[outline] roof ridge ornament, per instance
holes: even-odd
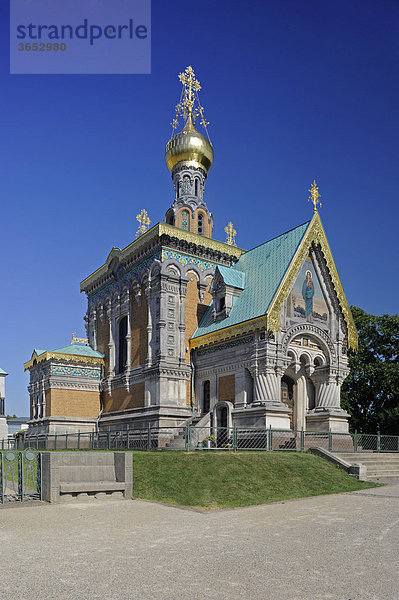
[[[201,88],[200,82],[195,76],[192,66],[187,66],[184,72],[178,74],[178,76],[183,87],[179,102],[175,108],[175,116],[172,122],[172,137],[179,124],[180,117],[182,117],[184,126],[183,131],[187,130],[186,133],[194,129],[197,118],[198,118],[207,135],[210,142],[210,140],[207,128],[208,122],[205,117],[204,110],[199,100],[198,92]]]
[[[89,345],[88,338],[80,338],[75,336],[76,332],[74,332],[73,331],[72,336],[71,344],[80,344]]]
[[[317,205],[319,204],[321,208],[322,204],[319,199],[321,196],[318,191],[318,187],[315,180],[314,181],[311,187],[308,191],[312,194],[308,197],[308,201],[311,201],[313,204],[313,212],[315,213],[319,212],[317,210]]]
[[[237,231],[235,230],[233,225],[231,221],[229,221],[228,225],[223,229],[226,233],[226,243],[229,245],[233,246],[237,246],[235,239],[236,234],[237,236]]]
[[[151,222],[151,220],[149,219],[147,211],[143,208],[140,213],[136,216],[137,221],[141,224],[140,225],[136,233],[136,239],[145,233],[146,233]]]

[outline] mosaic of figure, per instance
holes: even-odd
[[[305,320],[310,323],[316,323],[322,326],[327,326],[328,322],[328,308],[310,257],[308,257],[304,262],[288,298],[287,307],[287,318],[291,324]]]
[[[302,290],[302,296],[304,300],[305,304],[305,317],[307,322],[313,322],[313,306],[314,286],[312,280],[312,273],[308,268],[306,271],[306,278],[303,283]]]

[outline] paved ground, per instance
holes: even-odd
[[[386,487],[339,495],[310,498],[241,509],[214,512],[205,514],[142,501],[99,501],[53,505],[23,506],[0,509],[0,598],[10,600],[77,599],[126,600],[130,599],[185,600],[215,599],[220,600],[331,600],[397,600],[399,596],[399,483]]]

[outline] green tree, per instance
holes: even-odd
[[[352,314],[357,328],[359,339],[359,347],[357,351],[348,351],[348,364],[351,371],[342,388],[342,405],[351,415],[350,425],[352,430],[373,433],[379,428],[382,433],[399,435],[399,315],[388,315],[376,316],[368,314],[358,307],[351,307]]]

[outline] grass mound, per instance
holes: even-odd
[[[230,508],[316,495],[345,492],[374,487],[375,484],[356,480],[337,467],[318,457],[309,453],[285,452],[242,452],[238,453],[218,451],[190,452],[170,451],[172,452],[133,452],[134,478],[134,497],[205,509]]]

